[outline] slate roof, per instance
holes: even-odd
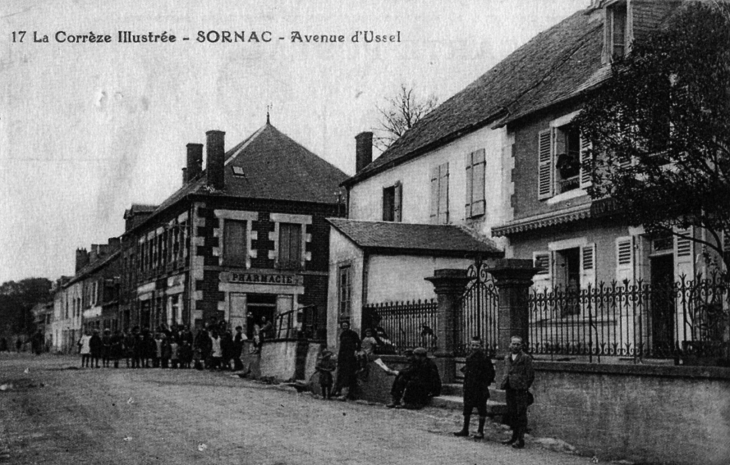
[[[154,217],[187,196],[193,194],[201,194],[213,196],[232,196],[244,198],[332,204],[336,203],[335,191],[340,190],[340,184],[347,178],[346,174],[331,164],[314,154],[267,122],[264,126],[225,153],[224,190],[212,192],[207,187],[205,170],[195,179],[189,182],[161,203],[150,217]],[[236,175],[233,170],[233,166],[242,168],[244,175]]]
[[[593,79],[597,85],[601,80],[594,77],[601,69],[601,51],[603,36],[603,23],[599,15],[588,15],[587,10],[581,10],[536,36],[469,85],[428,114],[367,167],[343,184],[348,186],[384,170],[434,149],[468,133],[490,124],[498,124],[577,95],[577,90],[584,91],[590,86],[583,85]]]
[[[500,257],[504,254],[491,240],[484,238],[477,239],[466,231],[454,225],[437,225],[353,220],[338,218],[327,218],[330,224],[361,248],[366,249],[376,249],[382,253],[416,254],[423,255],[464,255],[473,254],[478,252],[487,257]]]
[[[131,214],[144,213],[150,213],[156,210],[158,207],[157,205],[141,204],[132,204],[130,208],[125,211],[125,218]]]

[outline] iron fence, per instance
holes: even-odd
[[[363,308],[363,327],[373,329],[381,327],[399,352],[408,349],[413,349],[417,347],[423,347],[430,351],[435,351],[438,345],[438,341],[435,332],[438,325],[438,317],[437,304],[435,300],[425,301],[418,301],[410,302],[390,302],[368,305]]]
[[[719,275],[705,277],[699,275],[692,279],[682,278],[679,282],[657,285],[641,281],[607,284],[574,291],[560,287],[531,293],[528,299],[529,311],[529,342],[531,353],[555,356],[587,356],[590,362],[601,357],[658,358],[674,359],[675,363],[686,357],[728,357],[728,283]]]

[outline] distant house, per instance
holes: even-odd
[[[154,209],[129,209],[125,215],[127,226],[122,238],[121,321],[124,329],[135,327],[155,329],[163,325],[181,324],[196,328],[223,321],[231,328],[241,325],[245,328],[265,317],[271,321],[285,314],[307,313],[303,329],[314,337],[324,337],[326,310],[329,226],[324,219],[344,214],[345,206],[339,203],[337,192],[346,175],[281,132],[268,122],[244,141],[226,150],[223,131],[208,131],[206,142],[206,164],[203,170],[203,144],[187,144],[187,165],[183,170],[183,186]]]

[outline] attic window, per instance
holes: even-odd
[[[627,5],[625,1],[608,6],[606,9],[606,47],[609,60],[611,60],[625,56],[628,48]]]
[[[232,166],[232,168],[234,175],[241,176],[245,176],[245,173],[243,167],[236,166]]]

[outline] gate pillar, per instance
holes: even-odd
[[[498,338],[497,357],[503,358],[509,351],[510,340],[512,336],[520,336],[523,340],[523,344],[529,345],[528,295],[530,286],[533,284],[532,279],[539,269],[534,267],[532,260],[526,259],[497,259],[490,263],[488,271],[492,276],[499,295],[498,314]]]
[[[437,329],[438,345],[435,355],[435,362],[439,370],[443,384],[449,384],[455,382],[455,337],[456,319],[459,311],[458,304],[460,296],[464,293],[466,286],[471,280],[467,275],[466,270],[458,269],[441,269],[435,271],[433,277],[424,278],[433,284],[437,295],[438,311],[438,325]]]

